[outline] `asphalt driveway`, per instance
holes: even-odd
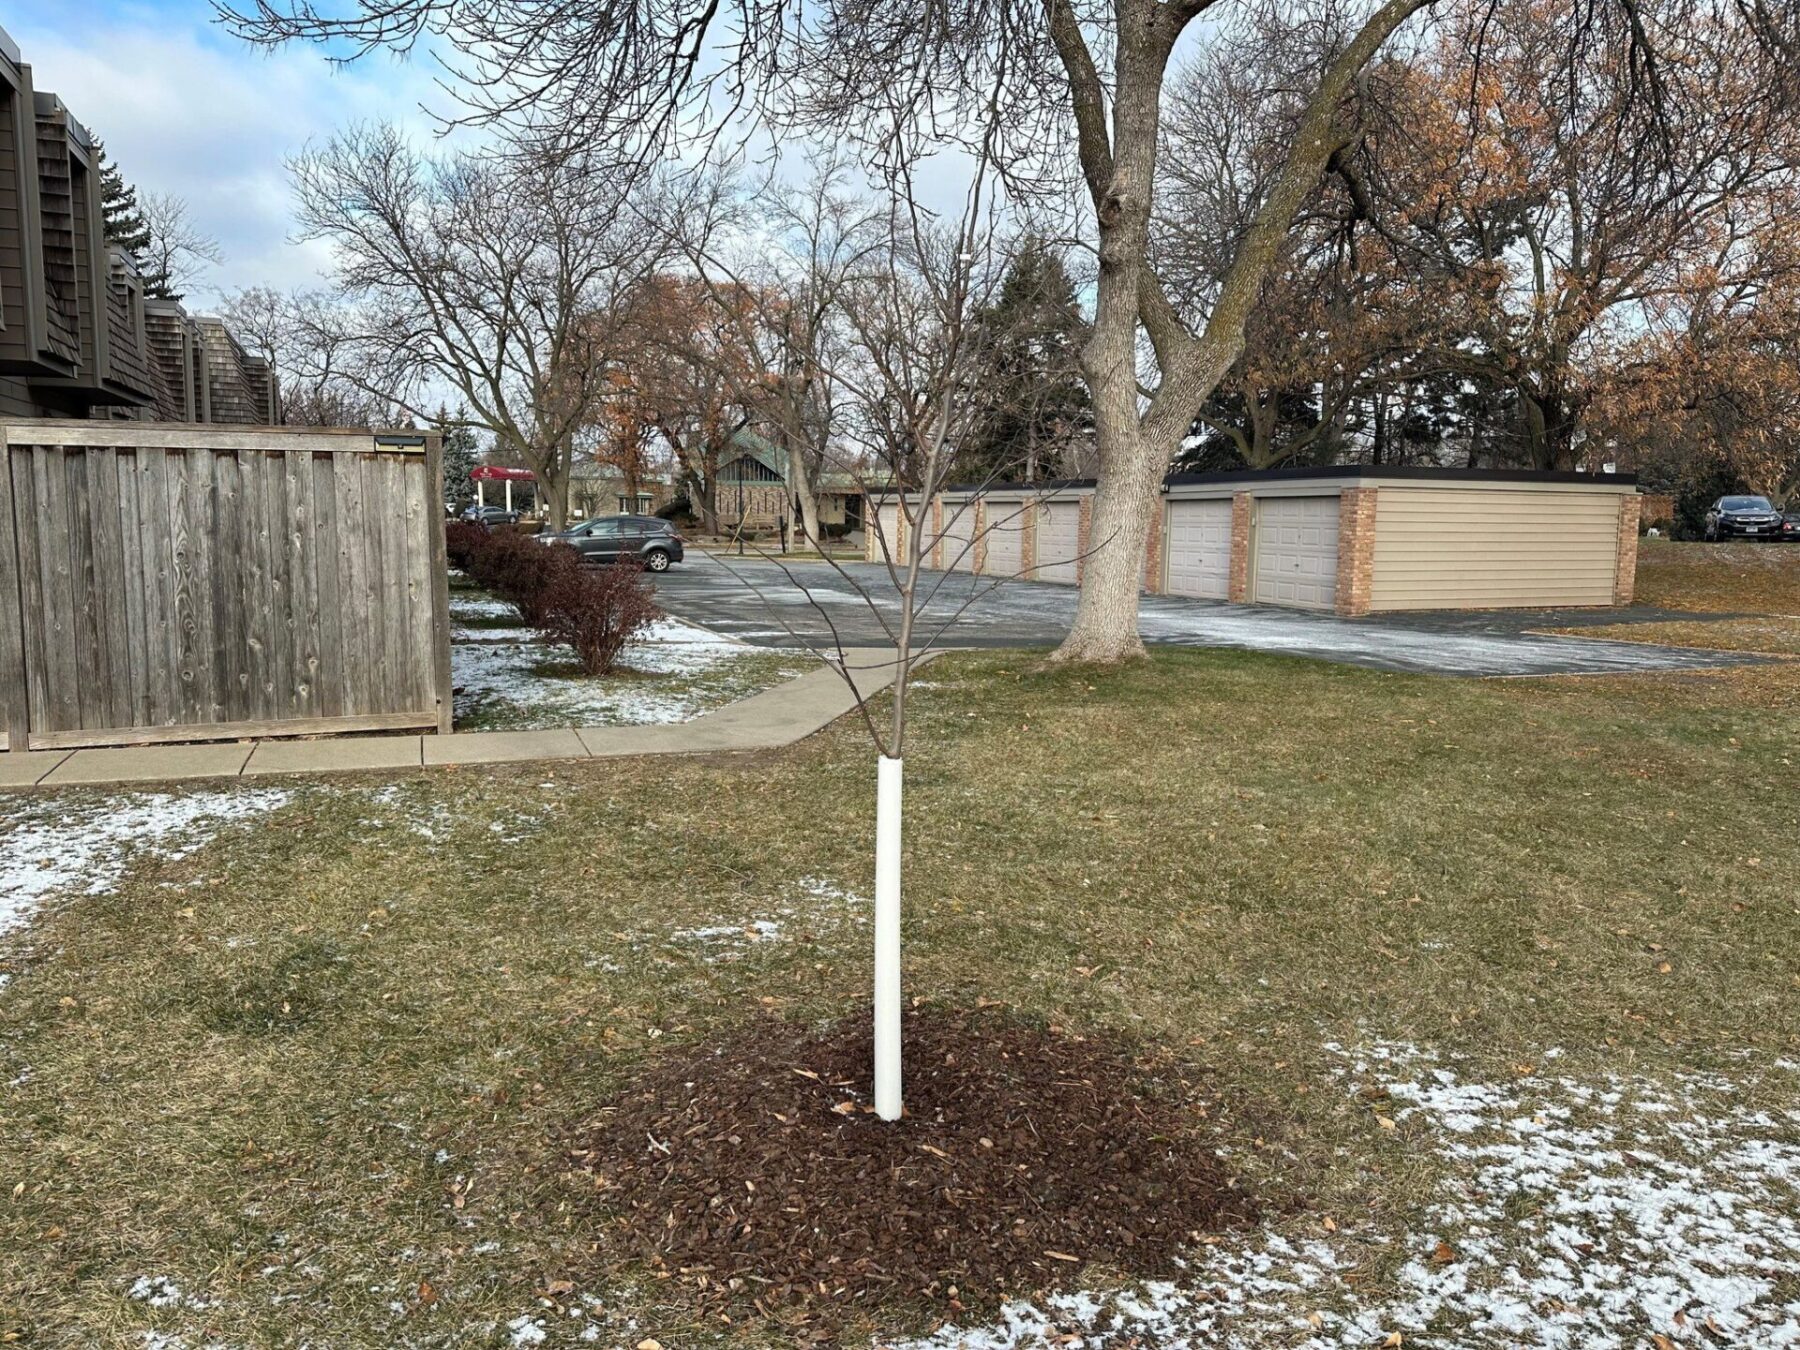
[[[1382,616],[1357,621],[1301,611],[1146,595],[1141,604],[1140,627],[1146,643],[1277,652],[1390,671],[1468,676],[1595,674],[1716,667],[1757,660],[1731,653],[1546,635],[1532,629],[1671,617],[1658,611],[1588,611]],[[712,556],[691,549],[687,562],[656,578],[660,602],[677,616],[753,643],[791,646],[798,636],[810,643],[868,647],[892,643],[882,623],[896,624],[900,599],[882,564],[845,563],[843,573],[823,562],[797,562],[787,567],[752,557]],[[923,632],[949,647],[1050,647],[1062,639],[1072,619],[1077,594],[1074,587],[927,572],[930,601],[922,610]]]

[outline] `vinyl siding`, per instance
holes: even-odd
[[[1610,491],[1477,488],[1402,487],[1383,483],[1377,496],[1371,601],[1374,610],[1611,605],[1613,597],[1619,494]]]

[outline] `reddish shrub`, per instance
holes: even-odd
[[[475,522],[458,520],[447,523],[445,527],[446,554],[450,565],[465,572],[469,572],[474,556],[485,547],[489,537],[489,530],[483,525]]]
[[[511,531],[491,532],[485,545],[471,559],[472,574],[477,582],[516,608],[527,625],[542,628],[550,595],[565,578],[580,575],[582,568],[579,555],[565,544],[545,545]]]
[[[654,589],[643,577],[643,569],[637,561],[623,559],[607,567],[590,569],[579,566],[558,575],[547,591],[543,620],[533,624],[553,640],[570,645],[587,675],[610,674],[623,648],[664,614],[654,602]]]

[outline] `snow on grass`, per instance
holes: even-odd
[[[207,844],[227,825],[271,812],[289,802],[291,793],[281,788],[194,792],[190,794],[137,793],[85,796],[10,797],[0,807],[0,935],[24,925],[44,902],[61,897],[102,895],[115,888],[135,854],[179,859]]]
[[[495,640],[495,634],[514,630],[476,632],[452,645],[452,682],[457,692],[456,718],[459,728],[517,729],[678,723],[811,670],[814,664],[805,654],[750,646],[668,618],[650,627],[642,640],[626,649],[619,672],[605,677],[584,677],[575,666],[574,653],[564,646],[533,641]]]
[[[1196,1251],[1190,1280],[1011,1304],[992,1326],[954,1329],[905,1343],[906,1350],[1020,1350],[1045,1344],[1334,1348],[1418,1344],[1449,1350],[1525,1345],[1550,1350],[1625,1350],[1648,1345],[1797,1347],[1800,1339],[1800,1110],[1751,1109],[1741,1103],[1752,1083],[1694,1073],[1669,1084],[1622,1074],[1585,1082],[1535,1071],[1500,1083],[1468,1078],[1412,1046],[1377,1046],[1355,1053],[1327,1046],[1342,1057],[1351,1091],[1385,1093],[1391,1120],[1429,1129],[1457,1179],[1430,1207],[1427,1226],[1400,1239],[1407,1258],[1389,1288],[1365,1295],[1343,1277],[1377,1239],[1348,1233],[1293,1242],[1271,1231]],[[1785,1098],[1793,1100],[1793,1071],[1777,1065]]]
[[[483,594],[453,593],[449,601],[449,614],[452,620],[463,623],[518,618],[518,612],[515,607],[508,603]]]

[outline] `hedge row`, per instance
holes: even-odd
[[[553,641],[571,646],[586,674],[610,674],[624,648],[663,615],[638,561],[625,559],[599,569],[584,566],[579,554],[565,544],[546,545],[512,530],[492,530],[473,522],[452,522],[446,526],[446,550],[450,563],[517,610],[523,622]]]

